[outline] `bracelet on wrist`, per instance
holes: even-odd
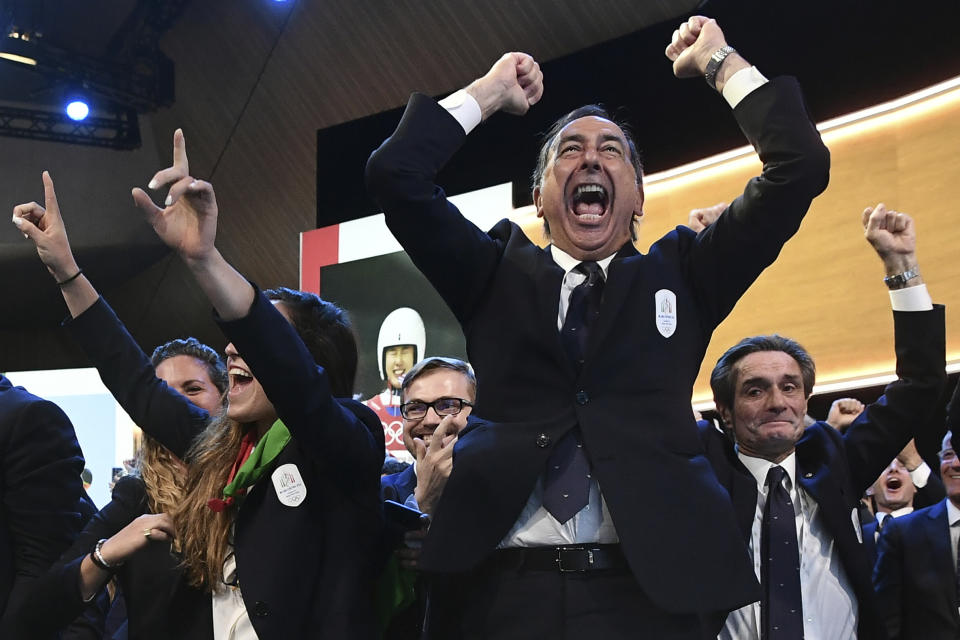
[[[122,561],[112,563],[108,563],[104,558],[101,550],[103,545],[106,541],[106,539],[100,539],[95,545],[90,555],[91,561],[99,568],[110,573],[115,573],[118,568],[124,564]]]
[[[81,275],[83,274],[83,270],[79,269],[76,274],[62,281],[57,281],[56,284],[61,287],[77,279]]]

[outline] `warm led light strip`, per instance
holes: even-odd
[[[823,122],[817,125],[817,129],[824,134],[825,141],[829,141],[832,137],[829,133],[835,133],[851,124],[860,123],[912,107],[935,98],[941,97],[945,99],[960,99],[960,91],[951,96],[960,86],[959,76],[893,100]],[[712,168],[720,168],[720,165],[743,159],[755,160],[754,150],[749,144],[725,152],[667,170],[650,174],[644,177],[645,186],[649,187],[681,176],[685,177],[694,172]],[[900,114],[905,117],[910,114]]]
[[[895,373],[885,373],[845,379],[815,385],[811,395],[825,394],[889,384],[898,378]],[[699,411],[711,411],[715,409],[713,400],[693,403],[693,408]],[[946,363],[946,373],[951,374],[960,372],[960,359]]]
[[[28,57],[10,53],[0,52],[0,58],[3,58],[15,62],[32,66],[36,66],[37,62],[35,59]]]

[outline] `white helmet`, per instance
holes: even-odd
[[[411,345],[415,347],[414,364],[423,359],[425,348],[425,328],[421,316],[412,308],[402,307],[394,310],[386,316],[380,328],[377,348],[379,373],[382,380],[386,379],[384,372],[384,360],[385,350],[391,347],[405,345]]]

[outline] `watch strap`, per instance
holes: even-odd
[[[919,276],[920,274],[919,267],[915,266],[908,269],[900,273],[885,277],[884,282],[890,290],[904,287],[908,281]]]
[[[716,76],[724,60],[731,54],[735,52],[734,48],[726,44],[713,53],[707,64],[704,74],[705,80],[710,87],[716,90]]]

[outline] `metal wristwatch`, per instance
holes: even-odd
[[[919,267],[915,266],[900,273],[885,277],[884,282],[889,289],[895,289],[902,288],[906,285],[908,281],[919,276],[920,274]]]
[[[710,87],[716,90],[716,76],[719,69],[724,61],[730,54],[736,52],[733,47],[726,45],[713,53],[707,64],[704,75],[705,80]]]

